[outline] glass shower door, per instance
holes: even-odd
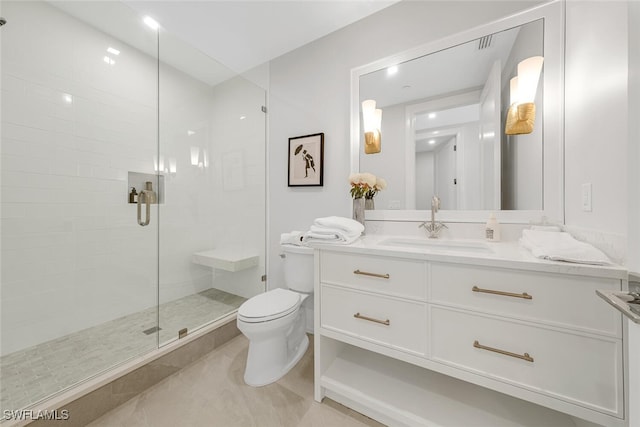
[[[160,30],[159,107],[160,173],[164,181],[165,197],[160,206],[160,275],[159,279],[161,344],[178,339],[180,331],[192,331],[217,320],[229,318],[246,299],[264,291],[265,253],[265,137],[266,115],[263,111],[266,91],[171,35]]]
[[[0,410],[20,410],[136,356],[157,348],[158,204],[149,206],[150,222],[140,227],[131,187],[141,190],[137,178],[150,175],[155,181],[154,158],[157,154],[157,92],[158,88],[157,31],[144,26],[142,19],[120,2],[78,2],[2,1],[0,15],[8,21],[0,28],[1,48],[1,181],[0,384]]]

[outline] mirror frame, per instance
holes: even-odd
[[[564,12],[561,1],[557,0],[473,28],[370,63],[351,70],[351,173],[359,172],[360,140],[360,119],[359,82],[360,76],[448,48],[540,19],[544,19],[543,44],[545,63],[542,78],[544,90],[543,97],[543,210],[507,210],[495,211],[499,221],[503,223],[528,223],[532,221],[539,221],[543,218],[552,223],[564,224],[564,26]],[[424,221],[430,216],[430,211],[410,210],[365,210],[366,220],[379,221]],[[440,210],[437,219],[444,222],[485,223],[491,211],[481,210]]]

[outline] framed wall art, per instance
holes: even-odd
[[[289,138],[288,157],[288,187],[307,186],[323,186],[323,177],[324,133],[307,135]]]

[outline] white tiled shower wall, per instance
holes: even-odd
[[[214,278],[212,270],[190,263],[191,253],[250,236],[245,245],[255,247],[264,264],[264,116],[243,120],[243,127],[257,126],[258,130],[238,131],[236,122],[223,121],[219,113],[240,109],[239,104],[251,102],[258,113],[265,93],[238,78],[212,88],[166,65],[161,65],[160,114],[160,154],[167,164],[174,159],[175,173],[165,174],[166,203],[153,209],[150,227],[137,226],[134,206],[127,203],[127,172],[155,173],[158,145],[157,59],[142,52],[67,15],[42,2],[2,2],[3,14],[10,23],[2,29],[2,162],[1,311],[2,331],[1,354],[7,353],[81,329],[216,285],[233,292],[238,280],[243,281],[239,294],[261,291],[260,275],[264,268],[250,270],[244,275]],[[227,167],[228,171],[244,165],[245,169],[234,173],[244,181],[231,191],[222,189],[220,153],[236,150],[244,161]],[[209,153],[209,168],[191,166],[190,145],[196,145]],[[112,66],[102,60],[110,46],[122,51]],[[156,46],[156,34],[149,31],[149,52]],[[196,123],[205,135],[186,134]],[[161,276],[158,296],[158,270]]]

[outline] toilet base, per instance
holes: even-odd
[[[273,383],[283,377],[303,356],[309,345],[309,339],[306,333],[306,320],[302,309],[297,311],[288,316],[263,323],[251,324],[238,320],[238,327],[249,340],[249,347],[244,378],[246,384],[257,387]]]
[[[257,374],[248,370],[245,371],[244,379],[246,384],[253,387],[259,387],[271,384],[277,381],[287,374],[300,360],[305,353],[309,345],[309,337],[305,334],[296,352],[290,361],[277,372],[262,372]]]

